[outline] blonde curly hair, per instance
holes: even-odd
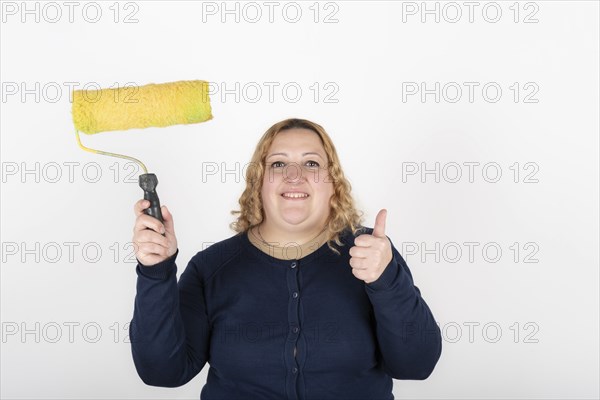
[[[362,223],[363,213],[356,210],[354,200],[351,194],[351,185],[344,175],[334,144],[324,129],[318,124],[305,119],[290,118],[279,122],[270,127],[263,135],[257,145],[246,173],[246,187],[239,199],[240,209],[231,211],[233,215],[239,215],[236,220],[230,224],[230,228],[239,233],[243,233],[260,224],[264,219],[264,210],[262,205],[261,192],[265,170],[266,155],[276,135],[284,130],[295,129],[307,129],[316,133],[320,138],[328,159],[327,169],[334,188],[334,193],[330,199],[330,210],[326,225],[328,247],[337,254],[341,253],[332,245],[344,246],[340,239],[340,234],[347,229],[351,230],[354,235],[363,228]]]

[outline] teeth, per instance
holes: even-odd
[[[308,197],[308,194],[302,193],[283,193],[282,196],[284,197],[297,198],[301,198]]]

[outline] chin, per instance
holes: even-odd
[[[290,216],[286,217],[282,217],[282,220],[286,223],[292,225],[299,225],[305,222],[308,218],[308,216],[301,216],[303,217],[297,216]]]

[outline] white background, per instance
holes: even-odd
[[[68,6],[63,3],[28,2],[29,15],[21,2],[2,2],[1,55],[2,266],[1,271],[1,397],[8,399],[85,399],[198,398],[208,367],[186,386],[174,389],[148,387],[136,376],[124,325],[131,319],[136,279],[130,246],[134,218],[132,205],[142,194],[132,167],[116,159],[93,155],[77,148],[71,116],[68,82],[105,88],[130,82],[140,85],[190,79],[204,79],[232,92],[222,98],[222,90],[211,95],[214,119],[203,124],[106,133],[81,138],[87,146],[138,156],[160,180],[158,194],[174,215],[180,250],[179,271],[198,250],[234,234],[228,227],[244,185],[242,172],[260,136],[271,124],[291,116],[312,119],[325,127],[334,141],[367,226],[372,226],[378,209],[388,208],[387,234],[405,258],[444,335],[443,354],[433,374],[426,381],[394,381],[396,398],[433,399],[549,398],[562,399],[595,399],[599,398],[598,260],[599,7],[596,1],[476,2],[471,21],[465,3],[337,1],[328,3],[298,2],[303,15],[294,24],[296,6],[277,2],[270,22],[266,3],[227,3],[235,14],[223,14],[223,3],[139,1],[116,3],[76,3],[70,23]],[[439,81],[439,96],[406,93],[413,83],[432,90]],[[420,175],[423,168],[434,169],[439,162],[439,183],[434,174]],[[465,81],[476,83],[471,102]],[[435,14],[423,14],[423,7],[438,11],[439,23]],[[220,168],[214,176],[205,173],[214,164]],[[271,100],[265,81],[276,87]],[[415,164],[420,172],[403,176]],[[475,163],[472,182],[467,163]],[[463,95],[454,102],[457,84]],[[458,163],[462,176],[454,183]],[[468,242],[475,242],[470,259]],[[97,7],[103,12],[94,24]],[[257,101],[256,86],[264,90]]]

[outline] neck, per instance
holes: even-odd
[[[259,226],[253,227],[248,235],[249,241],[260,250],[274,258],[283,260],[300,259],[316,251],[326,243],[327,237],[326,231],[323,229],[321,233],[317,233],[311,238],[304,240],[303,237],[308,237],[311,235],[289,235],[285,236],[285,239],[278,238],[270,230],[268,234],[262,232],[266,225],[262,224],[259,231]],[[262,234],[263,238],[260,237]]]
[[[292,231],[279,229],[264,222],[257,226],[256,229],[257,235],[267,242],[275,246],[283,247],[291,243],[295,243],[299,245],[307,244],[320,235],[326,227],[324,226],[317,226],[311,229]]]

